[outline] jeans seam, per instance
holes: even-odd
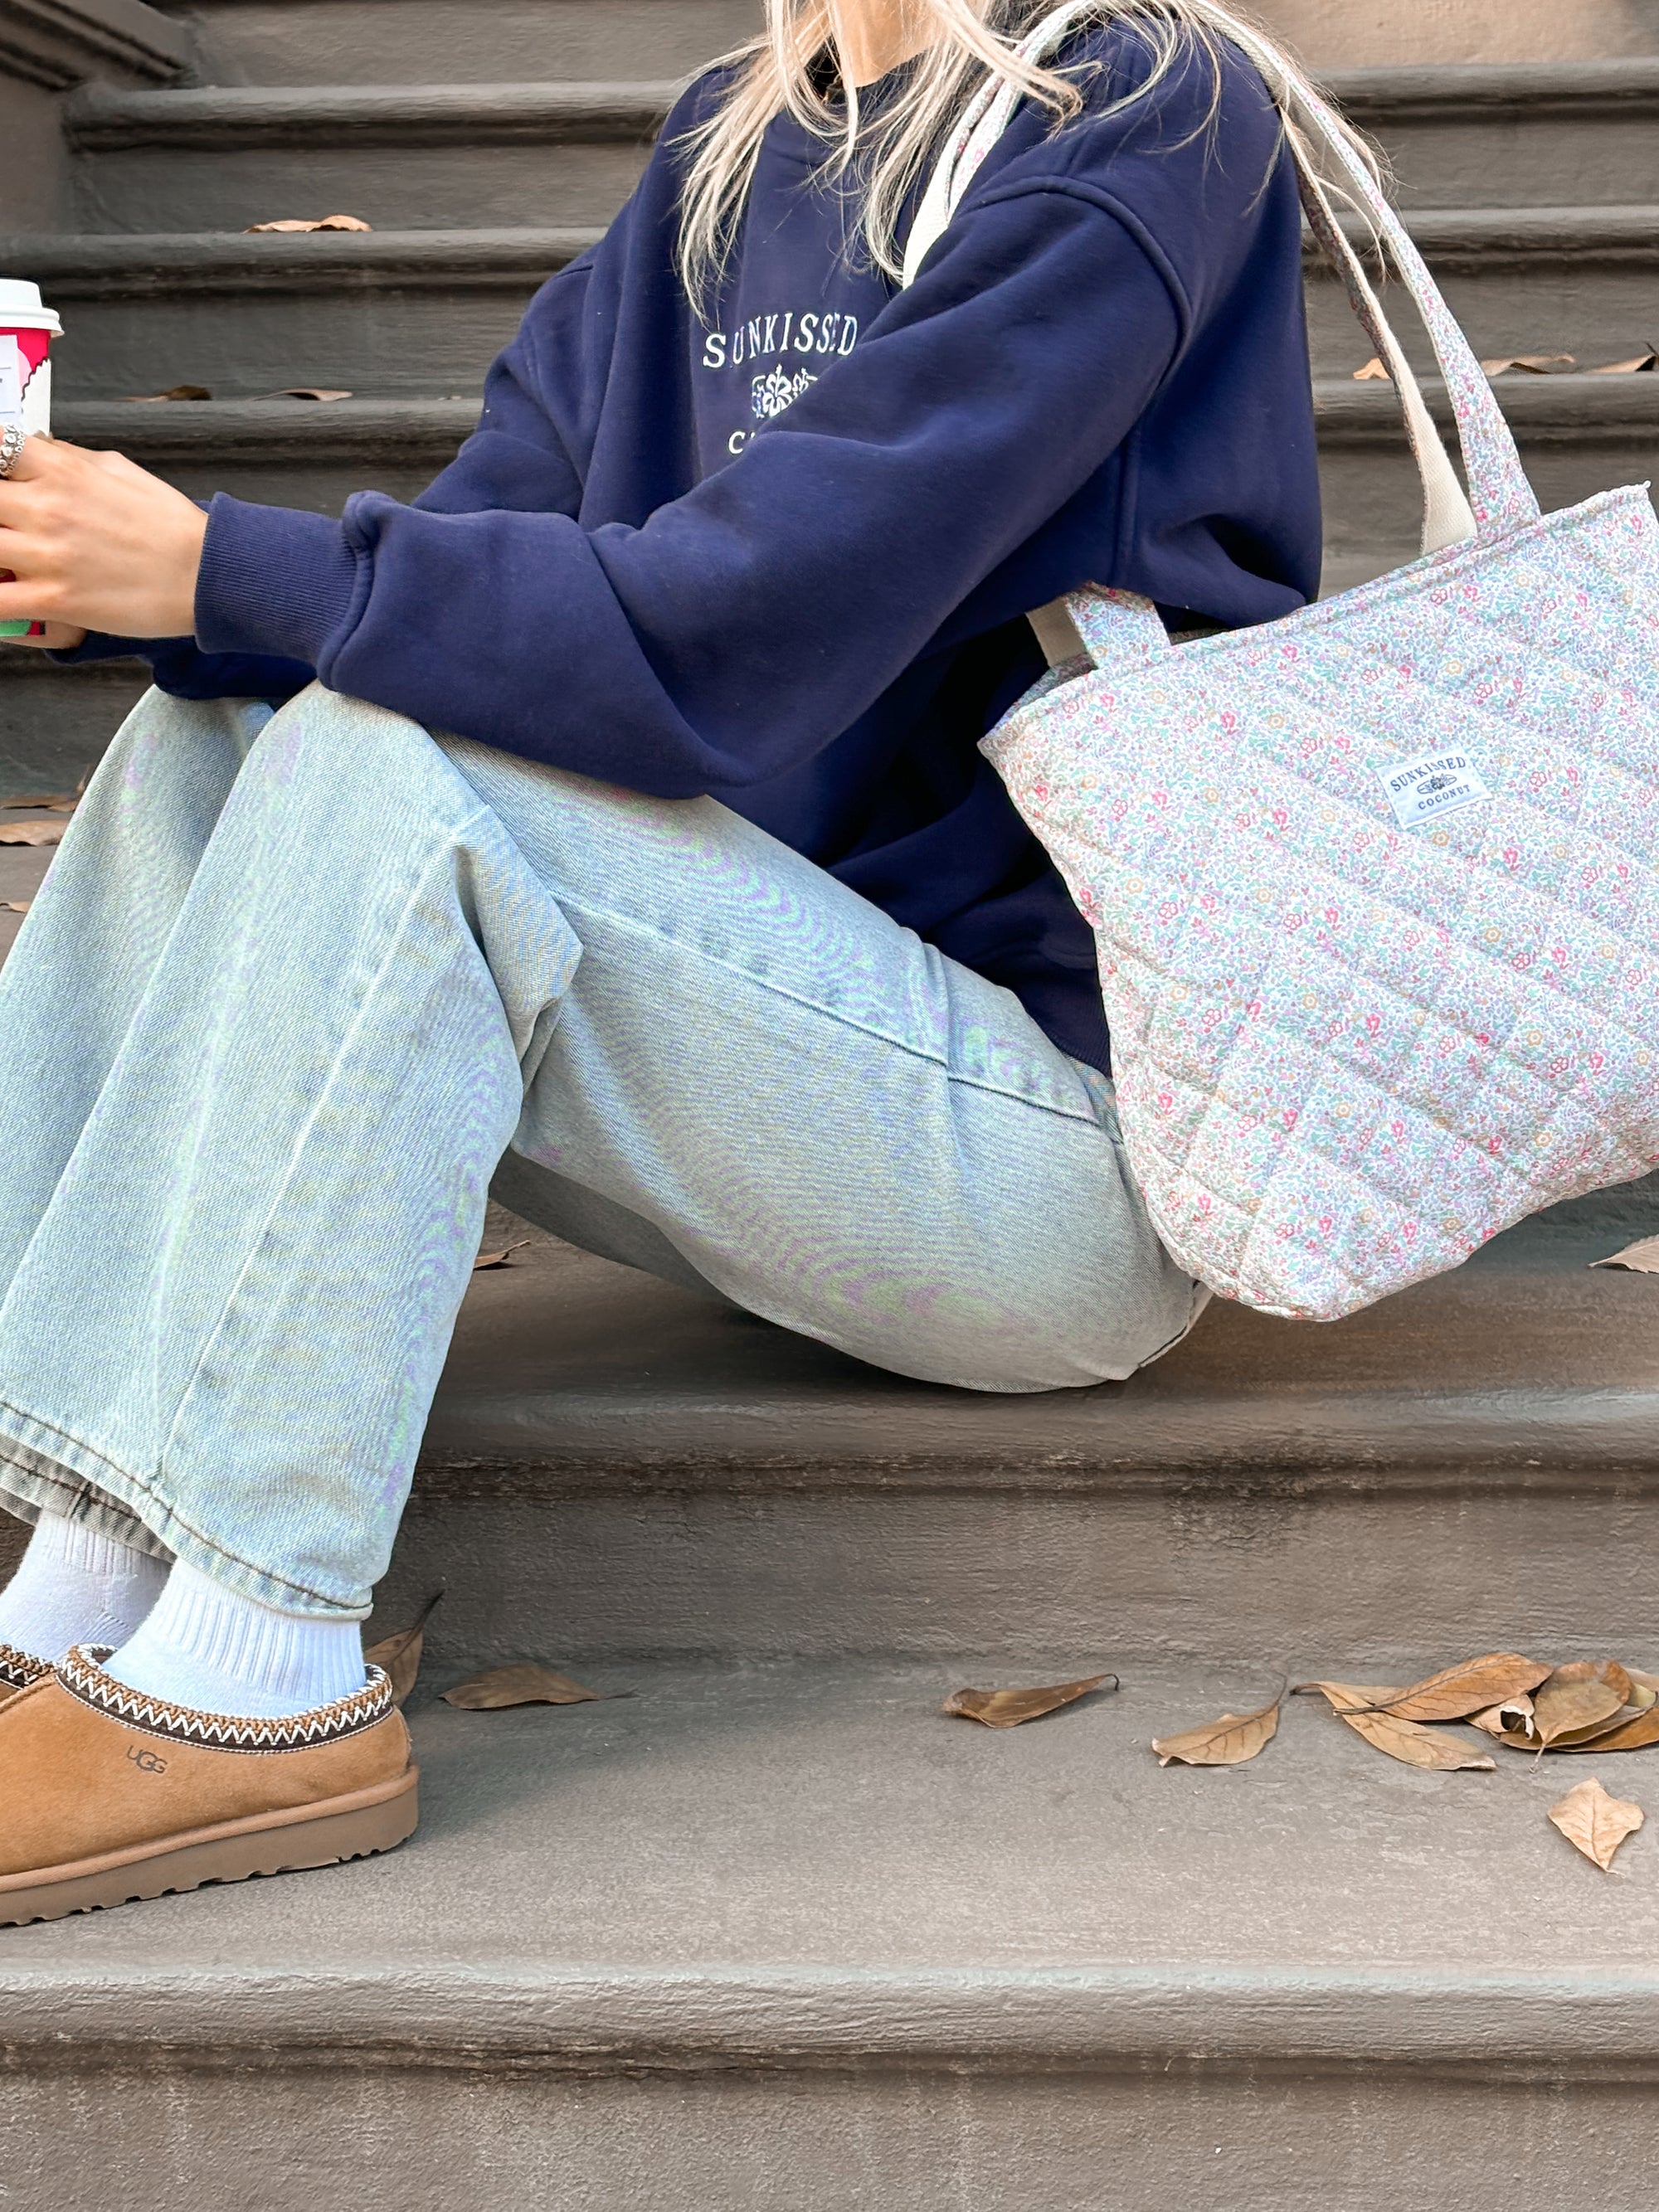
[[[58,1437],[141,1493],[198,1543],[266,1581],[278,1584],[321,1605],[337,1607],[338,1600],[245,1558],[216,1538],[210,1538],[179,1513],[173,1504],[157,1495],[153,1484],[109,1457],[106,1453],[52,1421],[0,1398],[0,1410]],[[18,1439],[0,1439],[0,1461],[35,1479],[49,1480],[64,1488],[100,1487],[85,1476],[76,1480],[74,1468],[64,1467],[69,1480],[43,1475],[14,1460],[5,1445]],[[124,1501],[112,1494],[112,1502],[119,1506]]]
[[[332,1056],[328,1075],[290,1149],[281,1181],[220,1310],[177,1395],[167,1431],[157,1453],[157,1472],[163,1472],[189,1398],[234,1308],[276,1212],[292,1182],[299,1158],[324,1107],[332,1093],[341,1059],[359,1030],[404,933],[410,914],[453,842],[475,823],[491,817],[491,809],[483,804],[446,831],[446,841],[412,884],[380,959]],[[337,1601],[309,1589],[304,1593],[328,1604]],[[267,1571],[243,1559],[239,1563],[262,1575]],[[213,1540],[193,1530],[197,1540],[205,1543]]]
[[[742,968],[680,938],[672,937],[612,908],[597,908],[552,886],[548,887],[562,911],[598,915],[623,931],[667,944],[781,999],[940,1069],[949,1082],[1091,1127],[1103,1127],[1098,1118],[954,1070],[945,1057],[822,1004],[815,999]]]

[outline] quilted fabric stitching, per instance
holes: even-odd
[[[1643,489],[1632,487],[1489,543],[1459,547],[1261,630],[1202,640],[1037,688],[984,745],[1097,929],[1126,1140],[1165,1241],[1216,1288],[1279,1311],[1329,1317],[1457,1261],[1508,1222],[1555,1200],[1642,1172],[1659,1158],[1652,957],[1659,888],[1650,856],[1659,814],[1659,625],[1644,613],[1638,586],[1659,574],[1659,532]],[[1529,754],[1528,769],[1489,775],[1494,799],[1422,833],[1397,830],[1371,770],[1445,744],[1491,764]],[[1328,936],[1308,972],[1315,1004],[1298,1024],[1267,1003],[1297,965],[1282,925],[1291,891],[1329,910],[1363,906],[1358,952]],[[1307,1071],[1294,1141],[1256,1144],[1275,1062]],[[1391,1070],[1370,1071],[1354,1058],[1354,1014],[1362,1006],[1413,1036]],[[1219,1039],[1193,1026],[1225,1000],[1212,980],[1215,944],[1238,948],[1236,1014]],[[1346,1158],[1328,1109],[1370,1084],[1375,1092],[1366,1143]],[[1296,736],[1340,725],[1346,752],[1294,759]],[[1194,763],[1229,712],[1237,727],[1227,758]],[[1255,881],[1277,862],[1285,895],[1263,908]],[[1437,956],[1399,965],[1399,944],[1413,932]],[[1267,699],[1282,719],[1282,744],[1268,743]],[[1376,882],[1375,851],[1389,855],[1396,881]],[[1435,1190],[1453,1194],[1431,1219]]]

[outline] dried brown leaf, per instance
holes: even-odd
[[[1371,380],[1392,381],[1389,371],[1380,357],[1374,356],[1360,368],[1353,373],[1353,380],[1358,381]]]
[[[1575,1847],[1604,1869],[1610,1869],[1613,1856],[1626,1837],[1643,1827],[1645,1815],[1638,1805],[1611,1797],[1595,1777],[1577,1785],[1547,1813],[1549,1820]]]
[[[289,398],[315,403],[330,403],[349,399],[355,395],[349,390],[313,387],[287,387],[256,396],[265,400]]]
[[[1659,370],[1659,351],[1650,349],[1644,353],[1630,359],[1597,367],[1587,373],[1601,375],[1636,374]]]
[[[482,1673],[441,1693],[443,1700],[466,1711],[501,1710],[532,1704],[566,1705],[603,1699],[602,1693],[595,1692],[568,1676],[533,1662],[520,1662]]]
[[[1640,1749],[1659,1742],[1659,1705],[1645,1708],[1628,1708],[1597,1729],[1585,1732],[1580,1738],[1557,1739],[1549,1747],[1555,1752],[1581,1751],[1614,1752]]]
[[[173,402],[200,402],[210,400],[213,395],[210,388],[191,384],[182,384],[160,392],[143,395],[125,395],[129,404],[159,404]]]
[[[1534,1710],[1531,1697],[1522,1694],[1509,1698],[1482,1711],[1468,1717],[1468,1724],[1501,1739],[1516,1740],[1532,1735]]]
[[[18,795],[0,800],[0,809],[11,810],[33,808],[71,808],[77,803],[79,793],[45,793]]]
[[[1395,1717],[1421,1722],[1463,1719],[1478,1711],[1532,1691],[1550,1675],[1552,1668],[1516,1653],[1491,1653],[1450,1667],[1400,1692],[1387,1701],[1387,1710]]]
[[[66,819],[60,817],[48,819],[38,818],[13,823],[0,823],[0,845],[17,845],[36,847],[56,845],[61,842],[67,826]]]
[[[319,219],[279,219],[246,226],[245,234],[312,233],[328,231],[368,233],[373,229],[371,224],[349,215],[338,214]]]
[[[1659,1678],[1643,1670],[1627,1666],[1626,1671],[1632,1683],[1632,1701],[1645,1704],[1659,1698]]]
[[[1610,1720],[1630,1703],[1631,1678],[1616,1662],[1577,1662],[1555,1668],[1534,1693],[1534,1729],[1537,1743],[1545,1748],[1560,1738]]]
[[[1162,1766],[1176,1762],[1190,1765],[1234,1766],[1255,1759],[1277,1733],[1281,1703],[1278,1700],[1246,1716],[1228,1712],[1216,1721],[1151,1742]]]
[[[1398,1686],[1351,1685],[1323,1680],[1315,1680],[1295,1685],[1294,1694],[1317,1692],[1325,1696],[1334,1711],[1382,1709],[1405,1692]]]
[[[1659,1236],[1639,1240],[1615,1254],[1590,1263],[1592,1267],[1649,1273],[1659,1273]]]
[[[1513,368],[1535,374],[1565,374],[1577,368],[1576,358],[1569,355],[1534,355],[1501,357],[1481,361],[1480,366],[1489,377],[1499,376]]]
[[[1493,1770],[1497,1763],[1487,1753],[1446,1735],[1385,1712],[1340,1712],[1340,1717],[1367,1742],[1396,1760],[1414,1766],[1441,1771]]]
[[[512,1253],[528,1245],[532,1240],[526,1238],[492,1252],[480,1255],[474,1261],[472,1273],[503,1267],[509,1264]]]
[[[365,1650],[365,1661],[383,1669],[390,1678],[395,1703],[401,1707],[415,1686],[422,1656],[426,1624],[444,1594],[441,1588],[429,1597],[413,1624]]]
[[[1406,1765],[1439,1771],[1493,1770],[1497,1763],[1486,1753],[1382,1709],[1401,1692],[1323,1681],[1300,1686],[1317,1689],[1325,1696],[1333,1711],[1374,1747]]]
[[[1115,1690],[1117,1677],[1102,1674],[1058,1686],[1000,1690],[962,1689],[952,1694],[940,1709],[945,1715],[970,1718],[991,1728],[1010,1728],[1053,1712],[1109,1681]]]
[[[7,900],[0,902],[0,910],[22,915],[26,915],[30,909],[32,902],[27,900],[21,901]]]

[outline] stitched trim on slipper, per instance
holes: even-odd
[[[187,1708],[129,1687],[109,1675],[100,1662],[110,1656],[110,1647],[75,1646],[54,1669],[62,1686],[87,1706],[143,1732],[210,1748],[257,1752],[276,1752],[320,1746],[373,1726],[394,1709],[390,1677],[380,1668],[369,1665],[365,1686],[344,1698],[294,1716],[268,1718],[220,1714]]]
[[[52,1663],[0,1639],[0,1690],[15,1691],[25,1688],[53,1671]]]

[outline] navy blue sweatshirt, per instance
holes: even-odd
[[[1213,71],[1196,55],[1127,112],[1109,110],[1147,70],[1140,42],[1118,27],[1076,39],[1060,59],[1086,64],[1085,113],[1064,128],[1024,105],[909,289],[900,291],[856,249],[856,183],[819,177],[826,148],[787,117],[771,125],[727,277],[704,315],[695,312],[673,270],[681,169],[674,143],[720,91],[713,73],[677,106],[637,190],[602,242],[543,289],[489,374],[478,430],[412,506],[364,492],[337,520],[218,496],[212,504],[197,602],[197,642],[147,647],[163,686],[187,696],[288,694],[308,679],[530,758],[666,798],[713,793],[954,957],[1011,989],[1064,1050],[1104,1068],[1108,1050],[1090,933],[975,745],[1042,668],[1025,612],[1091,579],[1146,593],[1170,619],[1249,624],[1290,612],[1316,591],[1321,528],[1294,179],[1265,90],[1242,58],[1228,61],[1212,117]]]

